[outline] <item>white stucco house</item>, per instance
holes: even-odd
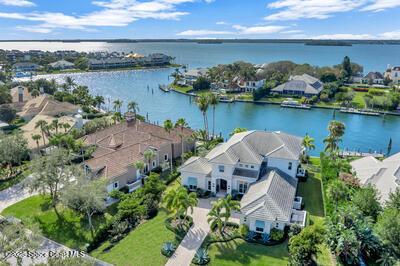
[[[360,184],[364,186],[369,184],[375,187],[378,191],[380,195],[380,201],[383,205],[389,198],[390,193],[394,193],[400,184],[400,153],[397,153],[381,161],[371,156],[366,157],[350,162],[352,168],[360,182]]]
[[[272,227],[282,229],[287,225],[294,223],[305,224],[305,212],[295,210],[293,207],[299,208],[300,205],[295,203],[297,186],[297,176],[304,173],[300,163],[300,157],[304,151],[302,144],[302,138],[281,132],[249,131],[233,135],[228,141],[217,146],[204,157],[192,157],[180,167],[182,184],[192,190],[201,189],[209,191],[218,197],[222,197],[228,194],[242,194],[241,207],[241,222],[249,225],[250,229],[254,231],[268,233]]]

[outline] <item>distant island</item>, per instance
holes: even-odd
[[[311,41],[305,42],[305,45],[312,46],[352,46],[353,44],[349,42],[343,41],[325,40],[313,40]]]

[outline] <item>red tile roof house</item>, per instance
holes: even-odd
[[[94,145],[97,147],[91,158],[84,163],[85,170],[94,177],[105,177],[108,183],[107,188],[108,192],[127,186],[131,192],[140,187],[142,183],[143,175],[135,167],[135,162],[142,161],[145,163],[145,171],[150,168],[153,169],[159,166],[169,165],[171,158],[175,159],[180,157],[182,153],[182,147],[184,152],[193,150],[194,146],[194,142],[190,141],[190,137],[194,132],[190,129],[186,128],[180,129],[173,129],[169,134],[163,127],[140,121],[129,120],[83,137],[83,139],[87,145]],[[145,151],[151,149],[158,155],[150,164],[145,160],[144,155]],[[181,141],[181,136],[183,136],[183,144]]]

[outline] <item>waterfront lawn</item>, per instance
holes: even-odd
[[[21,220],[28,228],[37,229],[46,237],[74,249],[85,249],[85,245],[92,240],[90,231],[86,219],[83,215],[61,205],[57,205],[58,215],[51,206],[51,202],[48,196],[37,195],[26,199],[6,208],[1,214],[4,216],[13,216]],[[104,215],[94,217],[93,219],[95,230],[107,220]],[[111,205],[106,213],[113,214],[113,209]]]
[[[132,231],[123,239],[110,249],[110,242],[105,243],[91,253],[92,256],[115,265],[149,265],[160,266],[165,264],[167,260],[160,252],[163,243],[167,241],[173,241],[175,237],[174,233],[166,228],[165,221],[168,216],[166,212],[162,208],[156,217],[140,225]]]
[[[241,239],[236,239],[228,242],[212,244],[209,248],[209,253],[211,260],[210,265],[226,266],[243,265],[261,266],[264,265],[287,265],[288,259],[287,242],[274,246],[265,246],[257,244],[251,244]]]
[[[185,86],[173,85],[172,83],[171,87],[175,90],[179,92],[186,93],[188,93],[193,90],[193,87],[191,86]]]
[[[354,106],[355,105],[358,108],[365,108],[365,103],[364,96],[367,95],[367,92],[355,91],[354,90],[355,94],[355,97],[354,97],[352,102]]]

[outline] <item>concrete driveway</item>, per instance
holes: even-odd
[[[188,232],[185,237],[182,241],[172,257],[167,261],[166,266],[187,266],[191,265],[191,262],[194,257],[197,250],[200,247],[210,230],[210,227],[207,221],[207,215],[212,207],[212,202],[217,200],[217,198],[211,198],[209,199],[199,199],[198,206],[194,208],[192,216],[193,220],[193,225]],[[229,221],[239,223],[239,216],[236,212]]]
[[[19,183],[9,188],[2,191],[0,191],[0,213],[6,208],[12,205],[29,197],[38,194],[36,193],[29,193],[28,189],[24,188],[23,187],[22,183]]]

